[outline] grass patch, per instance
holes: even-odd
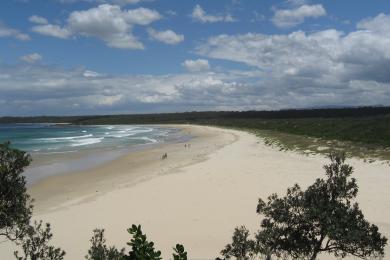
[[[260,138],[265,145],[273,147],[281,151],[292,151],[300,153],[300,154],[309,155],[319,154],[326,155],[333,151],[341,151],[346,153],[348,157],[353,157],[361,159],[368,163],[372,163],[379,160],[389,165],[390,167],[390,147],[386,148],[382,146],[370,144],[354,142],[324,139],[306,136],[290,134],[271,130],[246,129],[240,128],[254,134]]]

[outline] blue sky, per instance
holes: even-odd
[[[272,109],[332,106],[390,105],[390,77],[387,69],[390,65],[390,3],[382,0],[326,1],[304,0],[283,0],[279,1],[263,0],[174,1],[164,0],[4,0],[0,4],[0,115],[32,115],[53,114],[58,115],[169,112],[200,110],[221,110]]]

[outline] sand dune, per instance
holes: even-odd
[[[214,259],[231,237],[234,227],[243,224],[254,232],[259,226],[260,218],[255,211],[258,197],[265,198],[273,192],[284,193],[286,188],[297,182],[303,186],[309,185],[318,177],[323,176],[322,165],[328,161],[320,156],[306,156],[291,152],[281,152],[265,145],[256,137],[246,132],[199,126],[186,126],[182,128],[195,136],[189,148],[185,148],[183,143],[163,145],[149,150],[134,152],[114,161],[87,171],[52,177],[31,186],[29,191],[36,200],[36,212],[34,217],[52,223],[55,245],[62,247],[67,253],[66,259],[83,259],[87,252],[92,231],[95,227],[106,228],[107,243],[118,246],[124,246],[130,237],[125,230],[132,224],[141,224],[148,237],[156,243],[156,247],[163,251],[164,259],[169,259],[174,245],[178,242],[184,244],[191,259]],[[390,238],[390,167],[379,163],[368,164],[351,158],[348,163],[353,165],[360,189],[358,200],[365,215],[372,222],[378,225],[382,233]],[[0,259],[13,259],[11,246],[3,243],[0,247]],[[166,152],[168,156],[167,160],[161,160],[160,156]],[[334,259],[328,256],[321,256],[320,259]],[[390,257],[390,250],[387,246],[387,256]]]

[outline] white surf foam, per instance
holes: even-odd
[[[136,135],[133,133],[129,133],[131,134],[115,134],[109,136],[111,137],[120,138],[132,136]]]
[[[133,137],[135,138],[131,138],[129,139],[138,140],[142,140],[146,141],[150,143],[155,143],[159,142],[155,139],[147,137]]]
[[[146,133],[151,132],[154,130],[152,128],[149,128],[145,129],[141,129],[138,130],[136,129],[131,132],[138,134],[139,133]]]
[[[122,129],[122,130],[109,133],[109,137],[120,138],[122,138],[132,136],[139,134],[151,132],[154,130],[152,128],[142,129],[141,129],[137,127],[133,127],[131,128]],[[136,138],[139,139],[141,138]],[[106,134],[107,136],[107,133]]]
[[[54,142],[70,140],[79,139],[90,137],[94,136],[92,134],[88,134],[88,135],[77,136],[65,137],[61,137],[45,138],[39,138],[34,140],[37,140],[47,142]]]
[[[102,137],[98,138],[87,138],[80,140],[73,140],[74,143],[69,146],[74,147],[81,146],[90,145],[102,142],[102,141],[104,138],[105,137]]]

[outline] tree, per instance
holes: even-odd
[[[329,156],[331,163],[324,166],[326,173],[326,179],[318,179],[304,191],[297,184],[287,190],[286,196],[280,198],[275,194],[271,195],[266,203],[260,198],[257,208],[257,212],[265,216],[261,224],[262,228],[257,236],[259,242],[276,254],[286,253],[293,257],[298,258],[308,257],[313,260],[322,252],[326,252],[342,258],[348,255],[352,255],[361,258],[383,256],[387,239],[379,233],[378,227],[368,222],[359,208],[358,204],[353,202],[358,192],[358,187],[355,179],[350,177],[353,172],[353,168],[345,163],[345,154],[335,153]]]
[[[34,260],[38,259],[47,260],[61,260],[66,253],[59,248],[47,245],[52,236],[50,229],[50,224],[46,223],[45,228],[42,227],[42,221],[36,222],[32,225],[30,224],[33,209],[32,200],[27,193],[26,182],[25,178],[22,174],[24,170],[31,162],[31,158],[27,153],[10,147],[10,142],[0,144],[0,237],[3,237],[14,242],[23,249],[24,256],[19,256],[18,251],[14,252],[15,257],[20,260],[25,260],[29,259]]]
[[[234,257],[239,260],[246,260],[251,259],[257,254],[255,246],[255,241],[249,239],[249,230],[247,230],[245,226],[240,226],[242,227],[236,227],[234,231],[232,239],[232,243],[225,246],[225,248],[221,251],[221,255],[226,259],[231,259],[229,258]]]
[[[161,260],[161,252],[157,250],[155,250],[154,246],[154,242],[149,242],[147,239],[146,235],[142,233],[141,226],[139,225],[132,225],[132,227],[128,229],[128,232],[133,235],[133,237],[129,243],[126,243],[131,247],[131,251],[129,252],[129,256],[126,256],[125,259],[132,260],[137,260],[141,259],[146,260]]]
[[[106,243],[106,239],[104,237],[104,229],[94,229],[94,234],[90,241],[92,243],[91,247],[88,251],[88,255],[85,258],[89,260],[118,260],[123,259],[124,255],[124,248],[120,250],[119,250],[114,247],[107,247],[105,243]]]
[[[47,222],[43,228],[42,221],[37,222],[35,221],[33,226],[29,226],[21,241],[23,252],[23,256],[19,256],[19,252],[17,251],[14,252],[15,257],[19,260],[61,260],[64,258],[65,252],[59,248],[55,248],[54,246],[49,246],[48,243],[52,236],[50,225]]]
[[[174,249],[173,258],[173,260],[187,260],[187,252],[185,250],[184,246],[180,244],[176,244],[176,247],[172,249]]]
[[[0,235],[10,240],[14,241],[23,236],[29,223],[32,213],[32,201],[26,190],[26,182],[25,178],[22,174],[23,170],[30,164],[31,160],[30,156],[24,152],[10,147],[10,142],[0,144]]]
[[[129,243],[126,243],[132,247],[128,255],[125,254],[125,249],[118,250],[114,247],[106,247],[106,240],[104,237],[104,230],[98,229],[94,229],[94,234],[90,241],[92,243],[91,247],[88,251],[88,254],[85,259],[92,260],[161,260],[161,252],[154,249],[154,243],[148,241],[146,235],[143,233],[140,225],[131,225],[133,226],[127,230],[133,237]],[[187,253],[182,245],[178,243],[174,249],[173,258],[175,260],[187,260]]]

